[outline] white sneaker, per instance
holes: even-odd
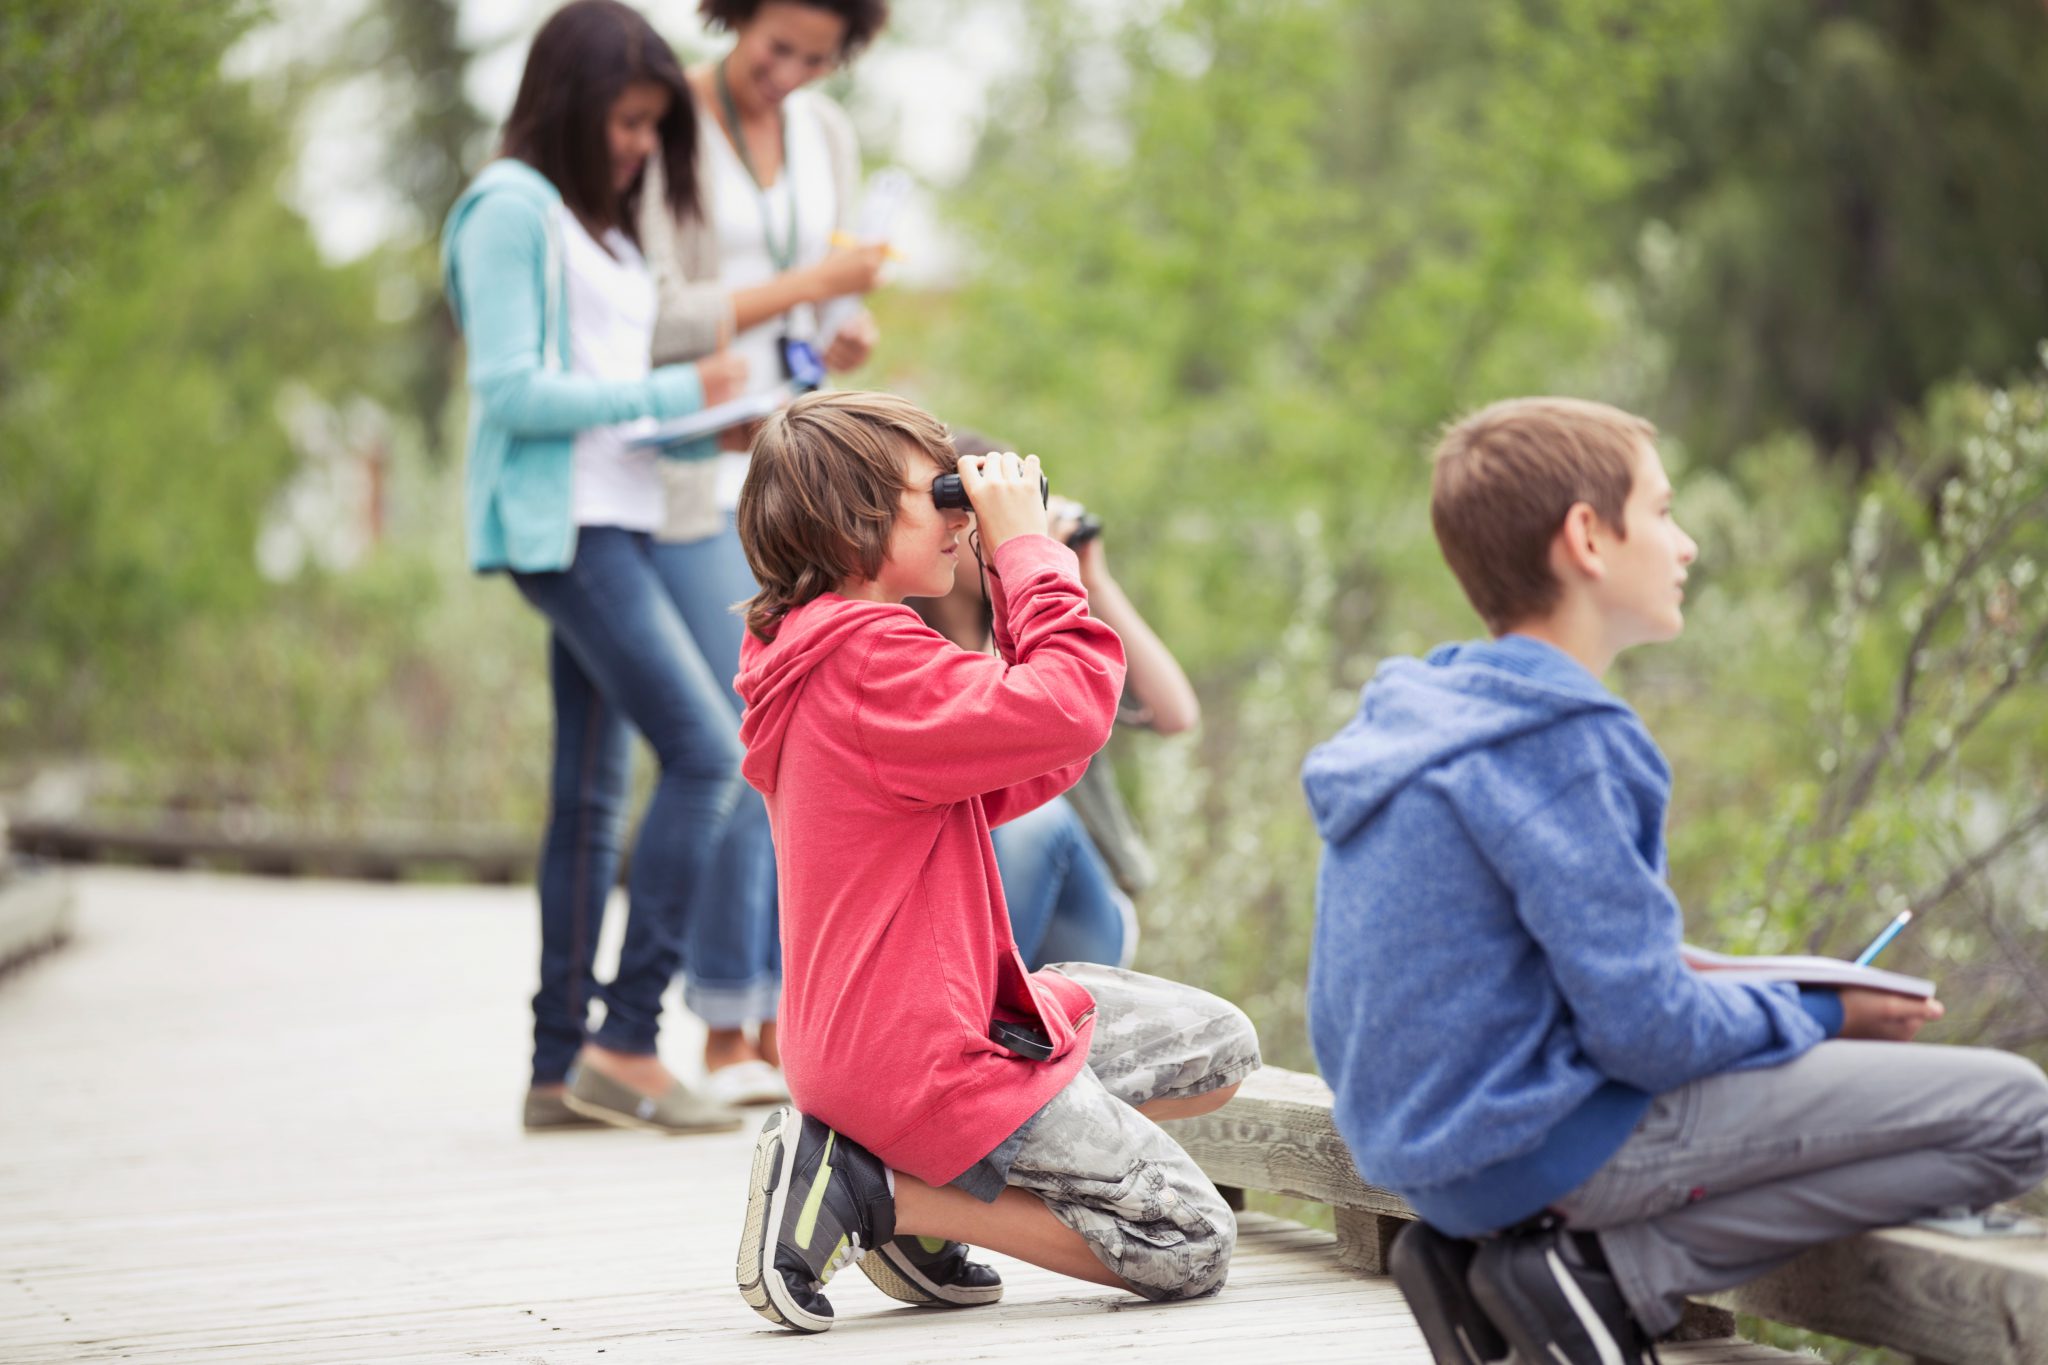
[[[752,1059],[707,1072],[700,1088],[704,1094],[727,1106],[741,1106],[787,1103],[791,1098],[781,1071],[760,1059]]]

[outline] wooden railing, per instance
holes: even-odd
[[[240,826],[227,821],[165,820],[126,822],[114,818],[68,817],[17,817],[7,824],[7,839],[18,853],[59,861],[115,861],[159,867],[204,866],[266,874],[324,876],[371,880],[393,880],[426,872],[445,872],[475,882],[508,883],[531,877],[540,837],[489,832],[381,830],[335,835],[271,826]]]
[[[1923,1365],[2048,1365],[2048,1238],[1970,1239],[1917,1227],[1875,1231],[1818,1247],[1771,1274],[1692,1306],[1678,1336],[1694,1340],[1731,1335],[1734,1311],[1910,1354]],[[1269,1067],[1248,1079],[1232,1102],[1213,1114],[1164,1124],[1239,1208],[1244,1190],[1267,1191],[1329,1205],[1335,1213],[1338,1259],[1361,1273],[1383,1274],[1393,1237],[1415,1214],[1395,1193],[1367,1184],[1358,1174],[1331,1120],[1331,1092],[1318,1077]]]

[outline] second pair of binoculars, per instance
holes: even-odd
[[[957,508],[971,511],[971,503],[957,473],[939,474],[934,480],[931,491],[935,506],[941,509]],[[1073,526],[1064,537],[1064,543],[1076,549],[1101,533],[1102,524],[1094,514],[1080,510]],[[1050,506],[1049,480],[1041,473],[1041,498],[1044,505]]]

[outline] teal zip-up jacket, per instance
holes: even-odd
[[[451,210],[440,242],[445,287],[467,347],[467,376],[471,397],[465,478],[466,526],[471,566],[478,571],[559,572],[573,562],[576,540],[572,493],[574,438],[581,430],[646,417],[666,420],[701,408],[703,392],[694,365],[663,365],[641,380],[611,381],[571,373],[566,271],[556,187],[536,170],[514,159],[501,159],[484,168]],[[673,458],[705,458],[716,445],[707,440],[662,450]]]

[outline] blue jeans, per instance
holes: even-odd
[[[713,1028],[732,1028],[777,1017],[780,981],[776,870],[766,807],[760,793],[744,785],[707,875],[693,889],[683,957],[683,998],[688,1008]],[[687,543],[655,542],[653,562],[736,717],[743,708],[732,687],[745,630],[743,620],[732,608],[757,592],[729,512],[721,534]]]
[[[585,1037],[590,1000],[602,999],[606,1018],[588,1040],[619,1052],[652,1055],[655,1050],[661,998],[680,961],[690,890],[702,881],[737,797],[741,752],[733,710],[653,568],[650,536],[609,527],[580,528],[574,560],[564,572],[513,575],[520,592],[551,622],[550,663],[555,725],[550,814],[539,869],[542,935],[541,981],[535,1000],[534,1084],[561,1082]],[[613,981],[599,987],[591,963],[608,894],[616,880],[630,783],[631,735],[637,729],[655,752],[660,772],[630,860],[626,931]]]
[[[1115,882],[1070,803],[1061,796],[1022,817],[995,828],[992,836],[1014,936],[1028,967],[1033,970],[1054,962],[1091,962],[1126,967],[1136,947],[1136,920],[1132,903]]]

